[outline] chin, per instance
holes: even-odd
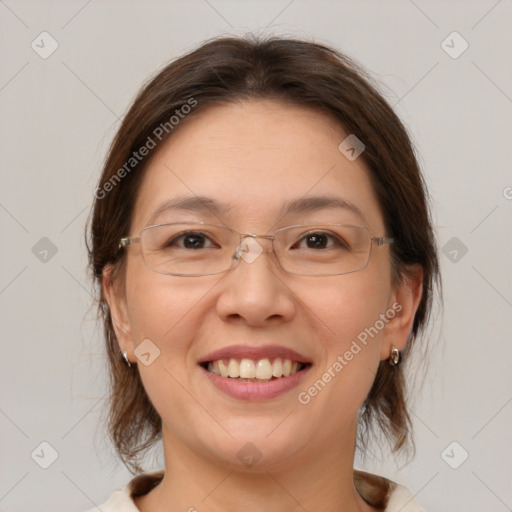
[[[219,462],[227,467],[241,471],[276,471],[296,464],[297,455],[302,452],[308,443],[303,429],[296,429],[301,432],[301,438],[294,437],[289,425],[280,428],[279,424],[283,419],[263,422],[265,426],[273,426],[263,429],[260,423],[257,428],[244,422],[238,424],[231,432],[233,437],[229,437],[224,433],[212,438],[210,429],[209,435],[204,444],[214,462]]]

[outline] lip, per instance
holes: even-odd
[[[241,359],[245,358],[257,361],[266,358],[270,359],[279,357],[283,359],[288,359],[305,364],[309,364],[312,362],[307,358],[294,350],[281,346],[275,345],[263,346],[259,347],[244,345],[232,345],[215,351],[197,361],[199,365],[217,360],[230,358]]]
[[[288,377],[282,377],[266,382],[245,382],[230,378],[226,378],[212,373],[199,364],[199,368],[216,388],[222,392],[234,398],[246,401],[262,401],[272,399],[281,395],[296,387],[308,372],[312,365],[308,364],[305,368],[295,374]]]

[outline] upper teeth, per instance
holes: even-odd
[[[262,380],[268,380],[274,377],[287,377],[294,374],[298,371],[301,364],[287,359],[276,358],[272,364],[268,358],[256,361],[244,358],[240,360],[232,358],[228,360],[222,359],[210,362],[207,369],[211,372],[222,377],[237,378],[245,378],[250,379],[254,378]]]

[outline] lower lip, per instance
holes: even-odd
[[[230,396],[240,400],[251,401],[261,401],[271,399],[279,396],[296,387],[309,370],[310,365],[293,375],[288,377],[281,377],[277,379],[266,382],[244,382],[229,378],[225,378],[208,371],[200,365],[201,370],[205,373],[212,383],[221,391]]]

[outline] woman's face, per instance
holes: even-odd
[[[370,261],[363,271],[327,277],[295,275],[282,271],[272,252],[264,252],[251,261],[241,258],[231,271],[215,275],[188,277],[165,275],[150,270],[143,261],[139,244],[128,247],[124,289],[114,294],[106,279],[106,291],[113,313],[116,332],[122,351],[127,350],[130,361],[136,362],[148,396],[162,419],[165,450],[238,466],[257,464],[266,468],[291,467],[320,453],[337,458],[341,452],[353,450],[359,409],[371,387],[380,361],[388,358],[392,344],[402,349],[410,330],[417,297],[409,290],[392,285],[389,246],[373,244]],[[224,224],[241,233],[270,234],[287,225],[336,223],[367,226],[374,236],[386,235],[383,218],[363,159],[348,160],[337,147],[349,135],[334,121],[314,111],[270,101],[251,101],[212,107],[185,121],[150,161],[135,207],[130,235],[136,236],[146,225],[180,221]],[[222,359],[228,367],[230,358],[250,368],[266,358],[273,371],[279,372],[277,357],[308,364],[294,376],[277,378],[269,382],[240,382],[205,370],[208,361]],[[336,197],[350,206],[328,206],[283,213],[287,204],[308,198]],[[209,207],[190,209],[159,208],[179,196],[209,198]],[[268,240],[256,239],[263,249],[271,246]],[[269,369],[265,360],[259,367]],[[212,203],[219,209],[212,214]]]

